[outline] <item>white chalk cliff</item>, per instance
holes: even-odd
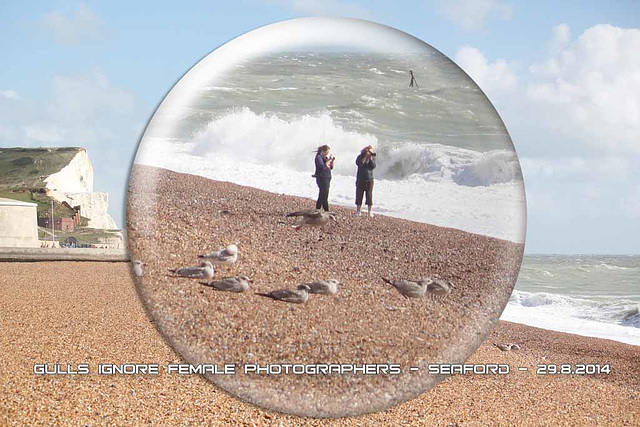
[[[67,166],[44,180],[49,195],[59,202],[66,201],[70,206],[81,206],[81,216],[89,219],[88,227],[99,229],[118,229],[116,223],[107,212],[109,195],[107,193],[93,192],[93,169],[86,150],[80,149]]]

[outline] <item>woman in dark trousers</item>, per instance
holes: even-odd
[[[357,209],[356,213],[357,217],[361,215],[361,208],[363,196],[366,193],[366,199],[365,201],[368,207],[368,214],[371,218],[373,216],[372,209],[373,174],[373,170],[376,166],[375,159],[376,154],[373,150],[373,146],[369,145],[361,150],[361,152],[356,159],[356,164],[358,168],[357,172],[356,187],[356,205]]]
[[[323,145],[318,147],[315,159],[315,172],[314,176],[319,189],[319,193],[316,205],[316,209],[322,208],[326,211],[329,211],[328,199],[331,176],[331,170],[333,169],[335,157],[330,154],[330,147],[327,145]]]

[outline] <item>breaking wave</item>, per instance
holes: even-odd
[[[354,176],[356,170],[354,161],[362,147],[372,144],[378,151],[378,166],[376,170],[376,179],[398,180],[419,178],[429,181],[452,181],[460,185],[472,187],[483,186],[522,180],[520,168],[515,153],[507,150],[496,150],[483,153],[426,141],[422,143],[410,142],[398,142],[380,147],[376,135],[346,130],[333,120],[329,112],[322,112],[314,115],[288,116],[281,117],[275,114],[258,114],[245,107],[241,109],[232,109],[212,120],[194,138],[193,155],[215,158],[223,156],[236,160],[281,167],[297,171],[312,171],[314,151],[319,145],[328,144],[337,158],[334,173],[346,176]]]

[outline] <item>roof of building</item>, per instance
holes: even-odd
[[[26,202],[18,200],[11,199],[5,198],[0,198],[0,206],[12,206],[33,207],[37,207],[37,203]]]

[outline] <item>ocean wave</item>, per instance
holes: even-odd
[[[626,267],[613,265],[605,263],[601,263],[597,265],[592,266],[596,269],[613,270],[633,270],[633,268]]]
[[[192,154],[211,157],[226,156],[231,159],[287,168],[296,171],[313,171],[313,150],[320,145],[329,144],[336,157],[334,174],[354,177],[356,170],[354,162],[363,146],[374,145],[379,153],[377,160],[376,179],[394,180],[419,179],[432,182],[447,181],[468,187],[485,186],[522,180],[519,166],[515,153],[505,150],[495,150],[484,153],[435,143],[398,142],[379,147],[377,137],[372,134],[345,130],[341,125],[335,122],[328,110],[314,115],[286,116],[281,117],[275,114],[257,114],[246,107],[241,109],[230,109],[209,122],[204,129],[195,136]]]
[[[640,328],[640,306],[637,306],[625,311],[622,314],[622,318],[620,324],[633,327]]]
[[[610,297],[600,297],[594,299],[543,292],[529,292],[514,290],[510,298],[508,305],[512,310],[517,309],[528,311],[530,315],[538,316],[545,315],[559,320],[562,318],[575,320],[584,320],[609,324],[614,324],[636,328],[640,328],[640,321],[639,306],[632,301]]]
[[[377,145],[377,138],[373,135],[347,131],[335,123],[328,112],[310,115],[282,118],[274,114],[257,114],[245,107],[241,109],[229,110],[208,123],[204,129],[194,136],[193,155],[209,157],[213,159],[224,156],[234,160],[284,167],[296,171],[308,171],[312,174],[315,148],[324,144],[330,145],[337,158],[334,173],[349,175],[355,175],[355,166],[353,162],[362,147],[369,145]]]
[[[481,157],[470,163],[461,167],[456,173],[453,180],[460,185],[473,186],[488,186],[494,184],[522,180],[521,170],[515,152],[503,150],[495,150],[484,153]]]
[[[546,293],[532,293],[520,291],[514,291],[511,296],[510,303],[514,303],[523,307],[536,307],[548,305],[564,306],[571,305],[571,297],[556,294]]]
[[[514,152],[503,150],[495,150],[484,153],[433,143],[424,144],[410,143],[401,143],[379,149],[381,155],[378,161],[379,176],[388,179],[404,179],[417,173],[423,178],[430,181],[443,180],[450,180],[460,185],[475,187],[522,180],[519,164]]]

